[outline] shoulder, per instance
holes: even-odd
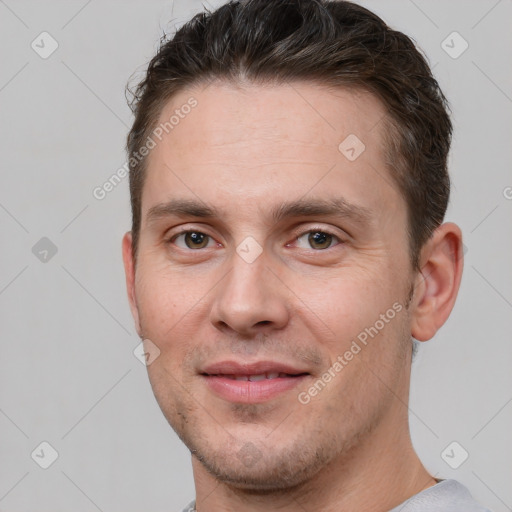
[[[182,512],[195,512],[195,501],[192,501],[189,505],[182,510]]]
[[[474,500],[469,491],[464,485],[457,481],[452,479],[442,480],[437,484],[419,493],[393,509],[389,512],[491,512],[490,509],[484,507]]]

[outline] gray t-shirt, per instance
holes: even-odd
[[[435,485],[417,494],[388,512],[491,512],[490,510],[482,506],[475,501],[466,487],[454,479],[442,480]],[[192,501],[182,512],[195,512],[195,501]]]
[[[440,481],[435,485],[413,496],[401,504],[394,508],[388,512],[491,512],[490,510],[482,506],[474,500],[467,488],[456,480],[450,479]]]

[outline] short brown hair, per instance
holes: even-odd
[[[408,212],[408,232],[412,265],[417,269],[420,249],[443,220],[449,199],[450,186],[447,165],[452,129],[447,102],[424,57],[409,37],[388,27],[382,19],[367,9],[347,1],[307,0],[243,0],[229,2],[212,12],[206,11],[196,15],[169,39],[163,38],[158,52],[150,62],[145,76],[133,92],[131,104],[135,119],[127,140],[129,160],[132,215],[133,253],[136,257],[141,220],[141,199],[145,176],[146,158],[132,158],[154,130],[164,106],[172,96],[188,87],[220,79],[235,82],[243,82],[280,84],[292,81],[311,81],[335,87],[355,87],[370,91],[381,100],[387,111],[386,154],[389,171],[406,201]]]

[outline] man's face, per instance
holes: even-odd
[[[276,87],[248,86],[242,89],[223,82],[179,93],[164,109],[160,121],[165,122],[193,96],[198,104],[151,150],[142,198],[142,219],[132,307],[141,336],[158,347],[160,354],[148,368],[153,391],[166,418],[193,453],[215,477],[236,486],[271,490],[295,485],[314,475],[327,464],[345,459],[377,439],[388,439],[406,424],[410,363],[410,318],[407,303],[413,278],[406,232],[406,205],[384,165],[383,126],[384,107],[372,94],[344,90],[330,91],[315,84],[295,83]]]

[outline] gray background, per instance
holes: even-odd
[[[124,97],[124,85],[133,71],[141,72],[157,46],[159,37],[202,7],[199,1],[43,1],[0,0],[0,141],[1,147],[0,226],[1,230],[0,291],[1,360],[0,379],[0,511],[174,511],[186,504],[195,495],[188,453],[163,418],[150,389],[144,365],[132,354],[138,343],[125,295],[120,246],[121,236],[130,226],[127,178],[100,201],[93,196],[93,188],[100,186],[125,163],[124,140],[132,118]],[[413,36],[427,54],[452,105],[456,130],[451,161],[453,192],[448,218],[463,227],[467,252],[461,292],[452,316],[434,340],[423,344],[414,364],[410,416],[414,446],[429,470],[439,478],[455,478],[467,485],[475,497],[497,512],[512,510],[512,442],[512,385],[510,331],[512,314],[512,199],[511,151],[512,103],[511,42],[512,1],[508,0],[450,1],[414,0],[374,1],[363,2],[391,24]],[[33,40],[47,52],[52,42],[38,35],[45,30],[58,42],[58,49],[45,60],[31,48]],[[39,466],[51,461],[51,450],[42,443],[46,440],[60,455],[47,470]],[[456,59],[465,42],[451,33],[456,30],[470,47]],[[470,457],[455,470],[450,467],[461,460],[465,449]],[[55,256],[47,240],[45,236],[58,248]]]

